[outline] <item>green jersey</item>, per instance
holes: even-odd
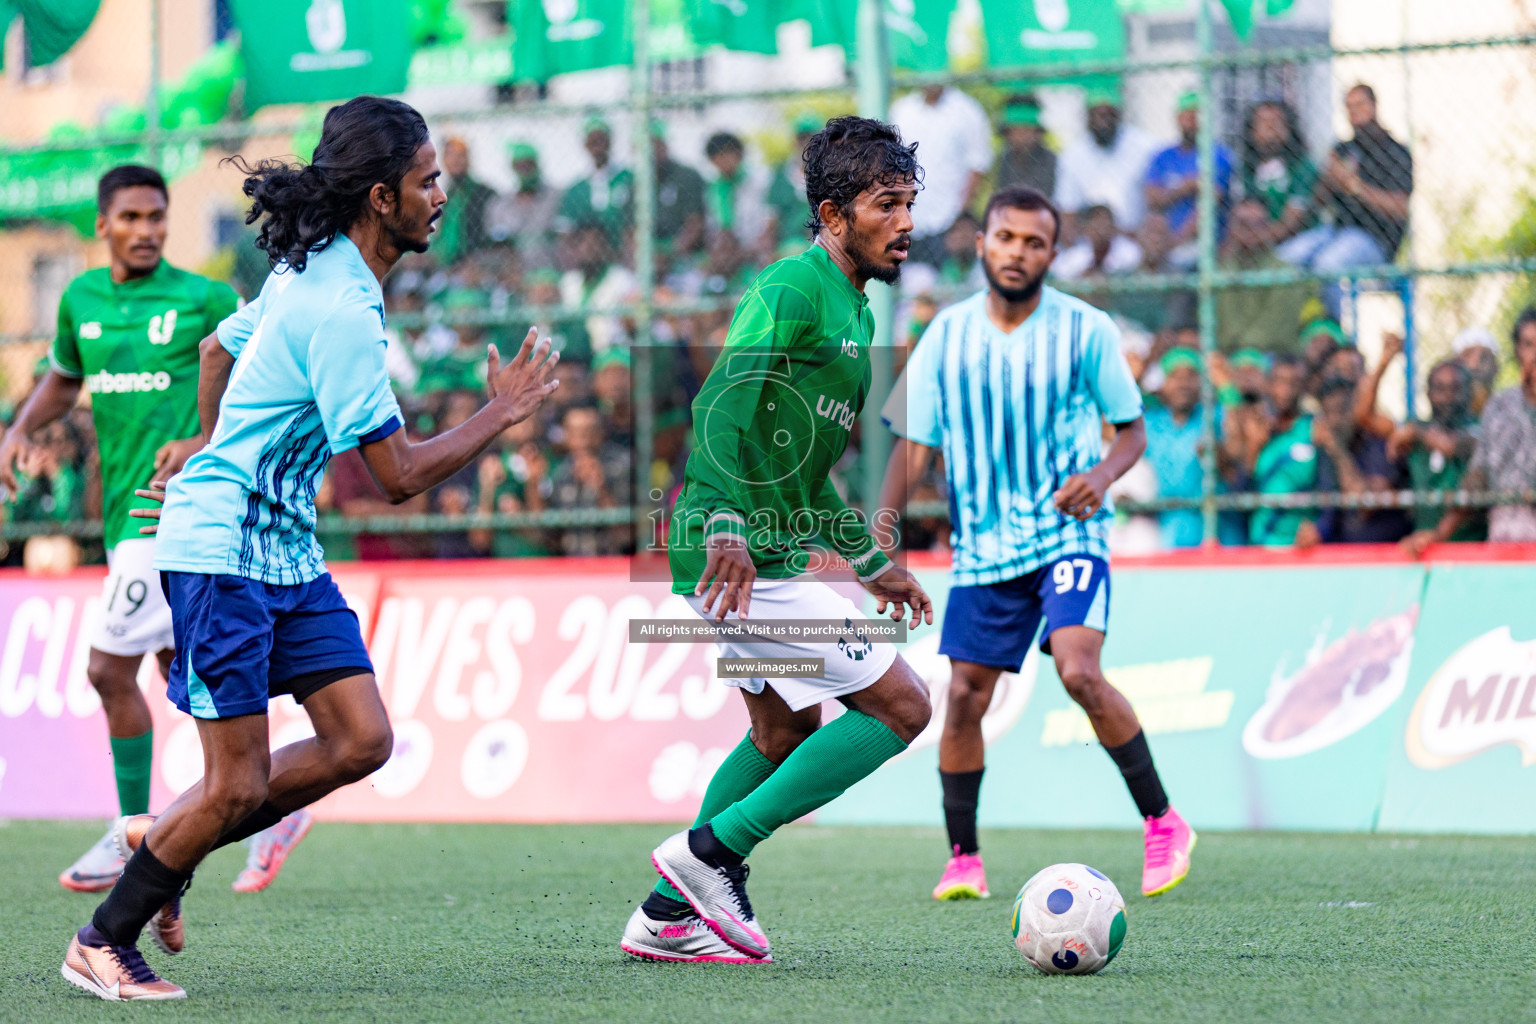
[[[1294,494],[1313,490],[1317,484],[1318,454],[1312,440],[1313,420],[1310,415],[1299,415],[1289,430],[1272,437],[1261,451],[1256,463],[1252,490],[1262,494]],[[1292,544],[1302,523],[1318,519],[1316,509],[1265,508],[1254,511],[1250,518],[1250,544],[1274,546]]]
[[[691,593],[705,568],[707,538],[723,533],[744,538],[760,577],[776,579],[794,577],[812,568],[805,543],[819,537],[847,560],[860,578],[869,579],[884,570],[888,560],[875,544],[861,515],[847,507],[828,476],[843,454],[872,382],[869,352],[874,324],[868,302],[819,245],[800,254],[774,263],[756,278],[737,307],[723,350],[693,404],[694,441],[669,533],[669,558],[676,594]]]
[[[97,436],[103,486],[104,543],[109,550],[121,539],[137,537],[139,524],[128,515],[129,509],[154,505],[132,493],[150,482],[156,452],[165,443],[194,435],[198,432],[197,397],[200,341],[238,307],[238,297],[229,286],[174,267],[163,260],[151,274],[115,285],[106,267],[88,271],[70,283],[61,300],[50,363],[59,374],[82,381],[90,399]]]

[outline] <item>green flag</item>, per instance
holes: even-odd
[[[941,72],[948,69],[947,40],[951,15],[956,5],[956,0],[886,0],[885,18],[893,62],[900,68],[921,72]]]
[[[633,55],[632,27],[627,4],[622,0],[509,0],[509,21],[514,27],[513,70],[515,81],[543,81],[556,74],[629,64]]]
[[[1255,18],[1255,7],[1263,3],[1263,16],[1272,17],[1285,13],[1293,6],[1295,0],[1222,0],[1222,5],[1226,11],[1234,33],[1240,40],[1247,40],[1251,34]]]
[[[14,6],[22,15],[30,63],[35,67],[50,64],[66,53],[88,30],[100,6],[100,0],[9,0],[8,6]]]
[[[1115,0],[981,0],[984,28],[989,54],[989,67],[1000,68],[1034,65],[1115,60],[1123,56],[1125,47],[1123,23]]]
[[[387,94],[404,90],[413,46],[408,31],[407,0],[230,0],[232,15],[241,32],[241,47],[246,69],[245,104],[249,111],[268,104],[340,100],[366,93]]]
[[[785,5],[766,0],[688,0],[685,9],[693,39],[700,45],[720,45],[732,50],[770,54],[777,53],[776,34],[778,24],[793,17],[785,17]]]
[[[893,64],[904,69],[922,72],[945,71],[948,67],[947,37],[951,15],[957,5],[957,0],[883,0],[882,8]],[[858,0],[800,0],[784,9],[795,12],[792,17],[806,17],[811,23],[813,45],[842,45],[849,63],[857,60],[857,28]],[[790,20],[790,16],[781,16],[781,20]]]

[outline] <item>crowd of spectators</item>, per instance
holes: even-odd
[[[1389,336],[1371,373],[1339,323],[1339,293],[1327,275],[1393,261],[1407,231],[1413,158],[1377,120],[1375,92],[1362,83],[1344,96],[1351,134],[1314,163],[1291,104],[1267,98],[1246,109],[1239,139],[1215,143],[1215,235],[1223,271],[1313,270],[1323,282],[1262,282],[1217,290],[1216,355],[1206,368],[1216,385],[1217,475],[1223,493],[1369,492],[1475,483],[1519,489],[1536,486],[1536,377],[1536,316],[1522,318],[1514,346],[1527,386],[1489,398],[1499,367],[1498,344],[1486,333],[1466,332],[1427,378],[1430,420],[1398,424],[1377,408],[1383,372],[1402,348]],[[386,502],[355,452],[335,459],[318,499],[319,511],[367,517],[619,509],[634,502],[633,307],[641,285],[634,266],[635,173],[615,152],[611,125],[594,115],[578,126],[588,164],[571,185],[552,185],[536,142],[517,138],[504,146],[512,186],[501,192],[475,177],[470,143],[456,135],[441,142],[448,205],[430,253],[407,258],[386,284],[390,371],[415,437],[427,437],[468,417],[481,401],[488,343],[509,355],[523,336],[507,324],[538,323],[562,353],[561,388],[538,415],[506,432],[476,465],[400,507]],[[1047,131],[1036,95],[1008,95],[992,114],[960,88],[934,85],[898,98],[890,117],[918,147],[925,173],[903,285],[909,340],[947,302],[986,285],[976,256],[977,210],[989,187],[1028,184],[1053,195],[1064,215],[1053,280],[1109,310],[1125,327],[1130,358],[1148,397],[1148,456],[1122,487],[1128,496],[1195,498],[1202,492],[1201,367],[1193,294],[1094,286],[1114,276],[1187,272],[1198,264],[1199,97],[1178,97],[1167,142],[1126,121],[1117,90],[1089,88],[1082,132],[1064,147]],[[823,120],[808,113],[794,122],[795,146],[784,160],[765,166],[731,130],[708,133],[699,152],[675,152],[660,121],[650,126],[658,314],[652,324],[652,379],[638,386],[656,397],[653,465],[644,476],[649,497],[664,500],[678,488],[690,438],[688,406],[726,333],[731,303],[763,265],[806,244],[804,182],[799,154]],[[1421,549],[1432,538],[1536,536],[1529,509],[1440,516],[1439,510],[1285,509],[1222,513],[1217,530],[1223,544],[1293,544],[1399,540]],[[633,544],[627,525],[328,535],[331,557],[392,558],[626,553]],[[99,513],[88,415],[76,415],[53,429],[5,515],[13,520],[70,522]],[[1140,518],[1148,543],[1178,547],[1202,542],[1202,520],[1197,509]],[[944,543],[942,521],[911,523],[917,543]],[[667,313],[665,308],[692,301],[701,312]],[[854,502],[859,474],[842,474]]]
[[[1316,494],[1368,497],[1402,491],[1486,490],[1528,493],[1536,489],[1536,310],[1526,309],[1511,332],[1515,383],[1498,390],[1501,369],[1498,343],[1488,331],[1473,327],[1456,336],[1452,355],[1433,364],[1426,377],[1429,417],[1397,421],[1382,411],[1379,391],[1387,370],[1403,352],[1403,338],[1390,332],[1383,337],[1380,356],[1369,372],[1359,352],[1331,320],[1318,320],[1303,333],[1304,352],[1271,354],[1250,348],[1214,356],[1208,368],[1215,387],[1216,470],[1219,493]],[[1283,507],[1219,513],[1216,538],[1224,545],[1312,546],[1325,543],[1399,543],[1416,555],[1440,541],[1536,542],[1536,508],[1519,501],[1486,510],[1449,509],[1430,503],[1408,508]],[[1140,368],[1148,393],[1146,485],[1131,497],[1197,497],[1203,490],[1200,353],[1178,345]],[[1190,508],[1157,515],[1159,547],[1197,546],[1203,539],[1201,512]]]

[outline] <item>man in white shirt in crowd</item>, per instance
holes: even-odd
[[[944,235],[975,198],[994,158],[991,126],[983,108],[975,99],[956,88],[934,85],[909,94],[891,104],[890,120],[900,129],[904,142],[918,142],[924,169],[923,189],[912,210],[913,230],[908,265],[921,263],[937,269],[945,260]]]
[[[1114,213],[1106,204],[1095,204],[1079,213],[1079,239],[1056,258],[1052,268],[1053,275],[1062,281],[1130,273],[1140,266],[1143,256],[1142,248],[1133,240],[1118,231]]]
[[[1122,123],[1122,112],[1117,90],[1093,86],[1087,93],[1086,134],[1067,146],[1058,159],[1055,201],[1063,213],[1068,237],[1076,236],[1076,215],[1088,207],[1101,205],[1109,207],[1119,228],[1132,234],[1140,227],[1145,211],[1143,185],[1148,166],[1157,144],[1151,136],[1134,126]]]

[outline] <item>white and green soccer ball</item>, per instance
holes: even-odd
[[[1084,864],[1064,863],[1050,866],[1036,873],[1020,890],[1013,907],[1012,926],[1014,942],[1025,959],[1045,974],[1091,974],[1103,969],[1119,952],[1127,930],[1124,901],[1113,882],[1104,874]]]

